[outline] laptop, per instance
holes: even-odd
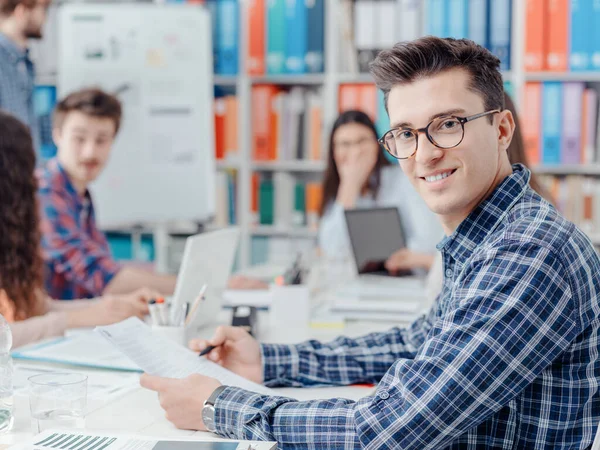
[[[231,227],[226,229],[194,235],[187,238],[184,250],[182,262],[178,275],[175,291],[171,299],[170,315],[172,320],[177,311],[181,311],[185,302],[192,303],[197,297],[203,285],[206,284],[205,299],[199,306],[192,323],[188,325],[188,329],[195,329],[214,322],[222,306],[222,294],[225,289],[232,270],[240,234],[239,228]]]
[[[382,207],[369,209],[353,209],[344,211],[357,276],[355,280],[345,284],[338,289],[337,295],[344,297],[373,298],[398,298],[411,299],[417,302],[422,302],[425,297],[424,280],[419,277],[411,276],[412,272],[400,272],[399,276],[390,274],[385,268],[385,263],[390,256],[398,250],[406,247],[406,241],[398,209],[394,207]]]
[[[385,269],[385,263],[397,250],[407,247],[398,209],[394,207],[383,207],[368,209],[353,209],[345,211],[345,217],[357,275],[371,275],[394,276]],[[410,275],[410,273],[404,273],[401,275]]]

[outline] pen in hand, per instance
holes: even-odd
[[[211,345],[207,347],[200,352],[199,355],[201,357],[206,355],[219,346],[215,346]]]

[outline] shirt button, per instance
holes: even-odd
[[[390,395],[389,394],[387,391],[381,391],[377,393],[378,397],[384,400],[388,399]]]
[[[452,278],[453,274],[453,271],[451,269],[447,269],[445,273],[447,278]]]

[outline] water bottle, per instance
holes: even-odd
[[[13,378],[14,372],[12,358],[10,354],[10,350],[12,346],[12,333],[9,325],[2,315],[0,315],[0,434],[6,433],[12,429],[14,422],[13,410],[14,406]]]

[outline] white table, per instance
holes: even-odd
[[[88,413],[85,430],[100,432],[114,432],[168,438],[196,436],[203,440],[215,440],[217,436],[210,433],[178,430],[167,421],[158,401],[156,394],[141,388],[137,388],[121,397]],[[387,329],[395,324],[356,322],[347,324],[343,329],[314,329],[280,330],[269,327],[267,313],[260,313],[259,340],[267,342],[293,343],[310,338],[329,340],[340,334],[355,336],[378,330]],[[356,400],[369,394],[373,388],[367,387],[352,386],[348,387],[314,388],[308,389],[286,388],[278,389],[279,394],[301,400],[342,397]],[[0,437],[0,449],[3,445],[19,443],[32,436],[28,396],[16,396],[15,401],[15,425],[13,431]],[[221,313],[218,322],[229,323],[231,311],[226,310]],[[202,337],[210,337],[215,327],[201,331]],[[63,365],[60,370],[66,370]]]

